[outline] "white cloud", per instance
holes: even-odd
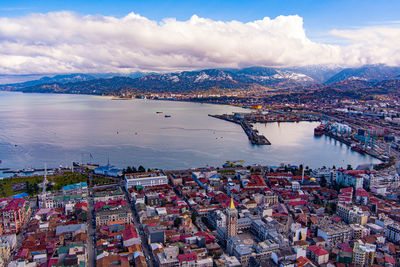
[[[331,31],[333,35],[350,40],[351,44],[346,46],[330,45],[314,42],[307,38],[301,16],[280,16],[274,19],[267,18],[247,23],[232,21],[225,22],[192,16],[188,21],[179,21],[169,18],[160,22],[154,21],[133,13],[121,18],[105,16],[84,16],[70,12],[53,12],[44,14],[32,14],[18,18],[0,18],[0,73],[6,74],[27,73],[83,72],[128,72],[137,70],[148,71],[171,71],[219,67],[270,66],[294,66],[324,64],[354,65],[368,63],[383,63],[399,65],[400,61],[399,47],[395,45],[400,42],[400,28],[371,28],[347,31]]]

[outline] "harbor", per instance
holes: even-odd
[[[320,125],[314,129],[314,135],[317,136],[325,135],[342,143],[350,147],[352,150],[364,155],[366,154],[380,160],[384,162],[390,161],[390,157],[386,150],[382,148],[376,144],[376,136],[370,130],[366,130],[361,128],[352,128],[346,124],[339,123],[329,121],[331,122],[325,122]]]
[[[235,123],[240,125],[248,137],[249,141],[254,145],[271,145],[271,142],[263,135],[259,134],[258,130],[254,129],[251,123],[247,121],[244,119],[239,118],[235,118],[235,115],[229,115],[225,114],[221,115],[211,115],[209,114],[210,117],[212,117],[224,120]]]
[[[254,145],[271,145],[271,142],[263,135],[259,133],[257,129],[254,129],[252,123],[254,123],[293,122],[307,121],[311,122],[320,120],[319,116],[315,116],[314,114],[302,113],[303,112],[298,113],[289,111],[284,111],[280,112],[276,111],[262,111],[261,107],[251,107],[257,111],[252,112],[242,113],[237,112],[233,114],[211,115],[208,116],[220,119],[235,123],[240,125],[248,137],[249,141]]]

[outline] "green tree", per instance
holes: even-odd
[[[138,168],[138,172],[146,172],[146,170],[141,164]]]
[[[348,164],[347,166],[347,170],[353,170],[353,169],[351,164]]]
[[[322,176],[321,181],[320,179],[320,183],[321,187],[326,187],[327,183],[327,181],[325,177],[326,176]]]
[[[178,218],[175,218],[174,223],[174,227],[180,227],[178,226],[182,223],[182,219],[180,217],[176,217]]]

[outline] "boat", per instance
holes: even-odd
[[[314,129],[314,135],[317,136],[322,136],[325,132],[325,128],[326,128],[325,124],[322,124],[320,125]]]
[[[171,117],[171,115],[165,115],[165,118],[167,118]]]
[[[164,112],[160,111],[157,111],[156,114],[162,114]]]
[[[35,172],[35,169],[31,168],[26,168],[22,170],[21,171],[21,172],[26,174]]]
[[[352,145],[351,148],[351,150],[358,152],[361,154],[365,154],[366,153],[365,151],[361,146],[357,145]]]

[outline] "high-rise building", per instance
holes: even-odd
[[[226,238],[233,237],[231,236],[236,236],[238,231],[237,227],[238,213],[235,207],[234,202],[232,197],[228,208],[226,210]]]

